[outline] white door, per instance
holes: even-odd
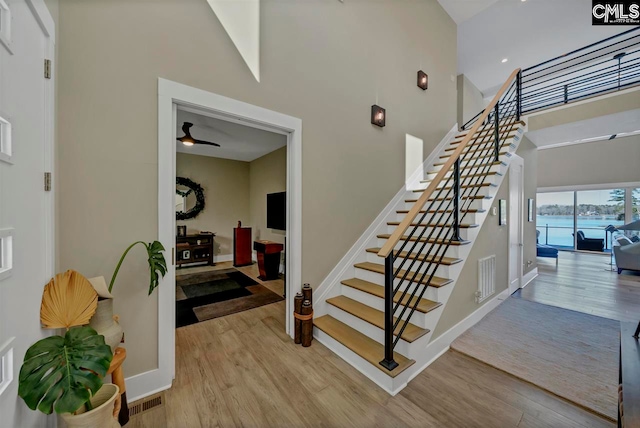
[[[43,287],[53,275],[53,194],[44,190],[44,172],[51,171],[53,134],[53,80],[44,78],[45,58],[50,58],[53,46],[49,36],[53,34],[53,22],[42,0],[16,0],[6,2],[0,9],[0,20],[10,15],[10,27],[0,25],[0,29],[10,29],[11,33],[3,32],[4,43],[0,44],[0,115],[3,119],[0,124],[3,129],[2,152],[0,159],[0,239],[2,243],[2,266],[0,270],[0,360],[5,367],[0,382],[0,427],[41,427],[52,423],[52,418],[46,419],[41,413],[29,410],[17,395],[19,370],[27,348],[42,337],[50,334],[40,328],[39,312]]]
[[[511,294],[521,288],[523,267],[523,207],[524,203],[523,196],[523,159],[518,156],[514,155],[511,162],[509,172],[509,215],[508,219],[509,229],[509,293]]]

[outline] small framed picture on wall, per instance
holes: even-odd
[[[187,233],[187,226],[185,225],[179,226],[181,225],[177,226],[177,236],[180,237],[186,237]]]
[[[533,222],[534,220],[535,203],[534,199],[529,198],[528,201],[528,222]]]
[[[499,214],[499,226],[503,226],[507,224],[507,207],[506,200],[504,199],[500,199],[499,202],[499,210],[498,208]]]

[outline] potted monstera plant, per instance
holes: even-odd
[[[113,296],[111,293],[119,271],[127,255],[132,248],[139,244],[145,247],[147,254],[147,259],[150,277],[148,294],[150,295],[158,285],[161,277],[165,276],[167,269],[167,265],[163,253],[165,249],[161,243],[157,241],[146,243],[142,241],[137,241],[127,247],[122,255],[115,269],[108,288],[103,276],[89,279],[99,296],[97,310],[90,322],[90,326],[94,328],[97,332],[105,337],[105,341],[111,348],[114,353],[118,345],[122,340],[123,334],[123,330],[119,323],[118,317],[113,315]]]
[[[108,371],[113,355],[109,346],[105,344],[104,338],[86,325],[97,308],[97,294],[86,278],[73,270],[58,275],[45,286],[41,309],[41,321],[44,328],[66,329],[64,336],[50,336],[35,343],[26,352],[19,376],[18,394],[30,409],[40,411],[46,414],[56,413],[61,415],[69,428],[111,428],[120,426],[114,416],[117,412],[115,403],[119,395],[118,386],[111,384],[103,384],[102,380]]]

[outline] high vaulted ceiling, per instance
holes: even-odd
[[[628,26],[591,26],[591,0],[482,0],[477,2],[472,0],[439,0],[445,9],[455,9],[467,4],[469,13],[458,13],[462,18],[473,13],[473,15],[458,23],[458,72],[465,75],[486,97],[492,96],[512,71],[517,68],[526,68],[632,28]],[[505,58],[509,60],[505,63],[500,62]]]
[[[498,1],[499,0],[438,0],[441,5],[445,10],[458,25],[474,16]]]

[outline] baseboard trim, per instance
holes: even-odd
[[[125,382],[127,387],[127,398],[130,403],[154,394],[168,389],[172,386],[172,382],[166,383],[161,377],[160,369],[155,369],[125,378]]]
[[[523,288],[526,286],[535,279],[538,275],[538,268],[536,267],[533,269],[524,275],[523,274],[522,282],[523,284],[521,288]]]

